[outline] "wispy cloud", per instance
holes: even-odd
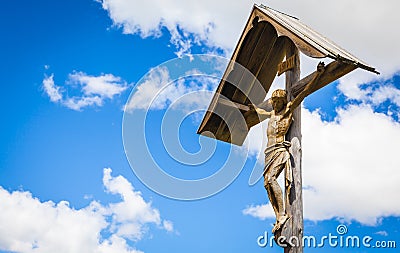
[[[369,104],[374,107],[377,107],[381,105],[386,102],[390,103],[395,106],[392,108],[388,108],[388,113],[391,114],[395,113],[399,113],[400,103],[400,89],[396,87],[394,79],[389,79],[376,82],[370,83],[363,85],[352,83],[346,83],[342,82],[338,87],[348,100]]]
[[[74,72],[69,75],[63,86],[59,86],[55,84],[53,74],[43,79],[43,89],[52,102],[59,103],[68,108],[79,111],[86,107],[93,106],[103,106],[105,99],[111,99],[125,91],[129,86],[124,80],[111,74],[104,74],[97,76],[89,75],[83,72]],[[67,91],[74,89],[79,95],[69,97]]]
[[[129,112],[136,109],[140,109],[145,110],[149,109],[156,110],[169,108],[182,110],[183,111],[198,110],[207,108],[212,96],[211,90],[215,89],[219,80],[218,80],[198,71],[197,69],[193,69],[187,72],[181,77],[175,80],[170,75],[170,69],[164,66],[153,68],[146,76],[145,75],[143,82],[138,84],[126,105],[125,110]]]
[[[69,75],[69,79],[67,83],[70,85],[74,85],[78,84],[82,89],[84,95],[89,96],[93,95],[106,98],[110,98],[121,93],[127,89],[127,83],[120,78],[115,76],[111,74],[105,74],[98,76],[92,76],[82,72],[76,72]]]
[[[125,110],[127,111],[135,109],[148,109],[151,105],[153,109],[161,109],[165,107],[167,103],[167,100],[170,100],[172,98],[165,97],[161,100],[156,101],[152,104],[153,100],[157,97],[160,92],[162,92],[162,88],[167,86],[171,84],[172,80],[171,80],[168,68],[164,67],[158,67],[151,70],[148,75],[143,82],[136,87],[136,91],[130,98],[126,106]]]
[[[97,96],[84,96],[80,97],[66,98],[67,99],[63,100],[61,104],[73,110],[79,111],[86,107],[93,106],[99,106],[99,107],[103,105],[103,100],[101,97]]]
[[[131,247],[131,242],[141,240],[151,224],[167,231],[173,231],[173,225],[171,221],[161,219],[160,212],[149,203],[144,200],[140,192],[134,190],[133,186],[122,176],[113,177],[111,168],[104,169],[103,184],[108,193],[121,196],[122,201],[107,205],[103,205],[96,201],[92,201],[89,205],[80,209],[73,209],[66,200],[56,203],[51,201],[43,202],[33,196],[30,192],[18,191],[10,192],[0,187],[0,210],[0,224],[0,250],[25,253],[26,252],[51,253],[56,252],[93,252],[112,253],[116,252],[131,253],[137,253],[141,252]]]
[[[53,74],[48,77],[46,77],[43,81],[43,88],[46,93],[49,97],[52,102],[58,102],[62,100],[62,94],[61,87],[56,86],[54,83],[54,76]]]
[[[384,231],[379,231],[374,234],[376,234],[387,237],[388,235],[388,233],[387,232],[383,230]]]

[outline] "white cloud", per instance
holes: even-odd
[[[126,90],[129,86],[128,84],[119,77],[117,77],[111,74],[103,74],[99,76],[92,76],[82,72],[75,72],[70,74],[63,87],[55,85],[54,80],[54,76],[53,74],[49,77],[44,78],[43,85],[44,90],[52,102],[58,103],[71,109],[79,111],[83,108],[90,106],[102,106],[105,99],[111,99],[115,96],[120,94]],[[78,88],[78,92],[80,95],[71,97],[65,96],[64,98],[64,94],[67,88]]]
[[[126,1],[104,0],[100,1],[104,9],[107,10],[115,25],[122,27],[124,33],[129,33],[138,34],[143,37],[153,36],[157,37],[161,35],[161,29],[165,26],[171,35],[171,43],[175,45],[178,49],[178,55],[189,51],[192,45],[197,44],[201,41],[209,46],[221,46],[225,48],[232,47],[237,38],[240,34],[240,30],[245,22],[248,11],[242,12],[252,6],[252,2],[241,1],[234,4],[235,8],[232,8],[232,3],[227,1],[178,1],[174,0],[162,1]],[[230,24],[233,19],[234,22]]]
[[[360,101],[364,103],[370,104],[374,106],[378,106],[384,102],[389,101],[397,106],[400,106],[400,90],[393,85],[391,80],[387,81],[383,81],[375,84],[373,83],[365,87],[360,87],[360,85],[349,85],[347,86],[340,83],[339,88],[344,94],[348,99],[352,99]]]
[[[233,49],[246,22],[254,1],[238,1],[234,3],[226,0],[215,1],[211,0],[197,1],[182,1],[178,0],[158,1],[99,0],[113,21],[115,25],[123,28],[124,33],[138,34],[143,37],[161,35],[161,30],[164,26],[172,35],[171,40],[178,45],[179,52],[188,51],[188,46],[199,41],[206,45],[220,47],[229,51]],[[321,4],[314,0],[306,0],[299,2],[271,0],[267,4],[271,7],[298,17],[304,22],[365,61],[378,68],[386,78],[400,70],[400,63],[395,56],[400,54],[397,44],[400,39],[400,33],[392,32],[397,30],[397,25],[400,21],[400,17],[397,12],[400,6],[398,0],[388,0],[383,4],[377,1],[354,0],[350,2],[345,0],[332,1]],[[350,76],[348,80],[355,80],[355,84],[360,83],[357,78],[371,80],[377,77],[373,74],[362,77],[358,74]]]
[[[315,220],[326,220],[339,217],[349,221],[355,220],[364,224],[373,225],[378,224],[381,217],[394,216],[400,216],[400,203],[396,201],[398,192],[400,191],[398,167],[395,160],[397,156],[397,144],[400,140],[400,124],[394,121],[387,115],[374,112],[369,105],[361,105],[339,110],[337,118],[332,122],[323,122],[317,111],[312,113],[307,110],[303,109],[302,121],[303,143],[303,172],[304,214],[306,219]],[[271,206],[261,205],[245,209],[244,213],[263,219],[274,216],[271,212],[265,210]]]
[[[376,90],[375,90],[370,98],[369,98],[371,102],[375,105],[377,105],[389,100],[393,102],[398,106],[400,106],[400,90],[391,85],[387,85],[385,86],[381,86]]]
[[[347,110],[339,110],[336,122],[322,122],[318,114],[304,110],[303,119],[304,185],[310,187],[304,191],[305,206],[306,216],[314,220],[328,219],[334,216],[339,216],[349,220],[353,219],[368,224],[375,224],[381,216],[400,216],[400,203],[394,201],[397,193],[400,189],[398,182],[400,178],[396,164],[394,160],[397,155],[396,143],[400,140],[400,124],[392,120],[389,116],[374,112],[368,105],[350,106]]]
[[[117,252],[136,253],[141,252],[132,248],[128,242],[140,240],[146,232],[148,225],[153,224],[168,231],[173,231],[173,224],[169,221],[162,221],[158,210],[153,207],[141,197],[140,192],[135,191],[131,184],[122,176],[111,177],[111,169],[104,169],[103,183],[107,192],[121,196],[122,201],[107,205],[101,205],[98,201],[93,201],[86,207],[79,209],[72,208],[67,201],[61,201],[57,203],[50,201],[42,202],[27,192],[18,191],[10,192],[0,187],[0,225],[0,250],[25,253],[26,252],[50,253],[55,252],[75,252],[112,253]]]
[[[242,212],[244,215],[248,215],[264,220],[268,218],[274,218],[275,216],[272,206],[268,203],[269,204],[257,205],[252,205],[243,210]]]
[[[122,176],[114,177],[111,176],[111,169],[105,169],[103,179],[103,183],[109,193],[118,194],[122,197],[123,201],[118,203],[110,204],[109,209],[113,215],[113,219],[112,228],[116,234],[116,235],[128,238],[132,240],[140,240],[144,233],[144,228],[143,224],[148,223],[153,223],[161,226],[161,220],[159,210],[152,208],[151,204],[144,201],[140,192],[135,192],[131,184]]]
[[[264,161],[264,156],[262,151],[264,151],[266,147],[267,140],[266,135],[267,123],[267,119],[259,124],[256,125],[251,128],[247,136],[243,145],[243,149],[244,148],[249,150],[250,155],[258,155],[258,162],[263,163]]]

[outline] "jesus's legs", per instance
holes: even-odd
[[[275,226],[273,232],[281,226],[288,218],[285,212],[283,195],[282,190],[280,186],[277,181],[277,178],[282,171],[285,165],[280,165],[278,166],[273,166],[267,170],[265,176],[264,185],[268,193],[268,196],[275,213],[277,221]]]

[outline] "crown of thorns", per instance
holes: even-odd
[[[276,89],[278,90],[275,90],[272,94],[271,98],[274,99],[282,98],[286,99],[287,94],[285,90],[280,89]]]

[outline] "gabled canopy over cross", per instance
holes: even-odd
[[[198,130],[199,134],[208,135],[212,134],[216,139],[235,144],[242,145],[251,127],[259,123],[258,117],[248,117],[244,126],[230,107],[238,109],[243,113],[248,110],[247,104],[253,103],[267,110],[272,110],[270,102],[264,100],[278,71],[288,70],[300,61],[295,51],[299,50],[307,56],[315,58],[329,58],[335,60],[326,66],[326,70],[320,77],[317,84],[312,88],[311,93],[323,87],[355,69],[359,68],[378,73],[374,68],[363,62],[299,21],[298,19],[266,7],[255,5],[237,45],[229,64],[213,98],[206,114]],[[302,79],[294,81],[288,89],[289,99],[296,97],[316,75],[317,71]],[[286,61],[282,62],[286,56]]]

